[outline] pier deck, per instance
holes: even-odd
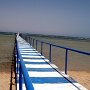
[[[23,39],[19,36],[17,37],[18,47],[20,51],[20,53],[23,59],[23,61],[28,72],[28,74],[32,83],[32,84],[34,88],[34,90],[51,90],[49,89],[54,90],[88,90],[81,85],[75,81],[73,80],[69,80],[69,76],[62,73],[59,70],[59,72],[55,69],[58,69],[58,67],[51,63],[50,63],[48,59],[47,59],[43,56],[37,51],[28,43]],[[18,68],[17,79],[17,90],[19,90],[19,79],[18,81],[19,74],[19,70]],[[24,78],[23,81],[23,86],[22,84],[23,90],[27,90],[26,89],[24,81]],[[16,66],[17,68],[17,65]]]

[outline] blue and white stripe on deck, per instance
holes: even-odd
[[[20,54],[21,54],[23,58],[23,62],[24,62],[26,67],[28,71],[29,76],[32,82],[32,84],[34,88],[34,90],[87,90],[87,89],[83,87],[83,86],[78,83],[74,81],[73,80],[71,84],[69,81],[70,80],[65,79],[69,76],[65,75],[64,76],[55,70],[54,68],[59,68],[53,64],[46,63],[50,61],[47,59],[39,53],[28,43],[20,37],[18,35],[17,39],[19,46]],[[19,90],[19,82],[17,77],[17,90]],[[24,82],[24,79],[23,82],[23,90],[26,90]],[[16,76],[19,77],[19,74]]]

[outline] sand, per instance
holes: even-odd
[[[15,80],[14,67],[13,62],[14,60],[13,56],[14,44],[14,38],[16,38],[12,35],[0,35],[0,90],[15,90]],[[11,66],[12,68],[12,74],[11,71]]]
[[[90,90],[90,72],[80,71],[68,71],[68,74],[73,77],[74,81],[75,80],[85,87],[89,90]]]

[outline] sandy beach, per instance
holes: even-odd
[[[15,36],[13,35],[0,35],[0,90],[15,90],[15,78],[14,69],[14,65],[12,64],[13,62],[13,56],[14,44]],[[12,77],[11,74],[11,66],[12,68]],[[12,82],[11,80],[12,78]]]

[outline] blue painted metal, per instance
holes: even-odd
[[[30,40],[28,35],[28,42],[27,40],[28,44]]]
[[[52,52],[52,49],[51,46],[55,46],[55,47],[61,48],[66,50],[66,53],[65,53],[65,74],[67,74],[67,66],[69,66],[67,65],[68,64],[68,51],[73,51],[73,52],[81,53],[81,54],[90,55],[90,52],[84,52],[84,51],[76,50],[77,49],[67,48],[67,47],[59,46],[59,45],[56,45],[48,42],[44,42],[45,41],[37,40],[37,39],[34,39],[34,40],[36,40],[36,50],[37,50],[37,42],[41,42],[41,43],[44,43],[50,45],[50,51],[49,51],[49,59],[51,63],[52,55],[51,53]],[[41,50],[42,50],[42,45],[41,45]],[[41,52],[42,53],[42,51]],[[33,38],[32,38],[33,39]]]
[[[18,68],[19,70],[18,65],[18,56],[17,45],[17,41],[15,39],[16,45],[16,66],[17,64],[16,71],[16,83],[17,83],[18,75],[17,77],[18,72]],[[17,89],[17,84],[16,86]]]
[[[51,51],[52,53],[51,45],[50,43],[50,45],[49,56],[50,63],[52,60],[52,54]]]
[[[31,46],[32,44],[32,37],[31,39]]]
[[[34,46],[34,38],[33,40],[33,48]]]
[[[68,49],[68,50],[80,53],[88,55],[90,55],[90,52],[86,52],[74,49],[61,46],[57,45],[47,42],[45,42],[40,40],[34,39],[37,41],[42,42],[46,44],[51,44],[53,46],[58,47],[64,49]]]
[[[65,74],[67,74],[67,70],[68,62],[68,49],[66,49],[65,60]]]
[[[29,42],[31,45],[31,38],[29,36]]]
[[[37,39],[36,41],[36,51],[37,49]]]
[[[22,90],[22,72],[21,65],[20,63],[19,72],[19,90]]]
[[[16,43],[16,61],[17,67],[16,71],[17,69],[17,75],[18,73],[18,54],[17,45],[17,41]]]
[[[28,72],[25,66],[25,62],[24,64],[23,59],[20,53],[18,45],[18,42],[16,40],[16,45],[17,43],[16,47],[18,54],[17,52],[18,57],[20,60],[20,68],[19,73],[20,71],[19,76],[19,90],[22,90],[22,75],[23,73],[24,83],[25,81],[26,90],[34,90],[32,83],[28,74]]]
[[[41,55],[43,55],[43,42],[41,42]]]
[[[28,36],[30,45],[31,44],[31,40],[30,42],[31,38],[29,37]]]

